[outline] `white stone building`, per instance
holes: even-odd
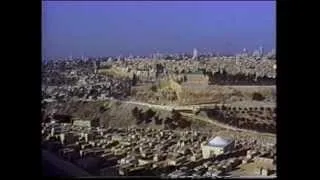
[[[222,154],[228,151],[232,150],[232,149],[234,146],[234,141],[229,139],[225,139],[219,136],[216,136],[216,137],[210,140],[208,144],[201,145],[203,158],[206,159],[217,155]]]

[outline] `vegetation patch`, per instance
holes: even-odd
[[[255,92],[252,94],[252,100],[258,101],[262,101],[266,99],[265,98],[261,93]]]

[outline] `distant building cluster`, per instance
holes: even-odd
[[[99,73],[101,69],[117,69],[117,72],[122,74],[132,81],[134,76],[136,81],[142,83],[156,82],[158,79],[172,77],[178,79],[174,76],[182,76],[189,73],[204,72],[215,74],[224,72],[229,75],[235,75],[242,74],[247,77],[254,76],[253,80],[264,78],[272,79],[269,82],[275,84],[276,72],[275,50],[271,51],[267,56],[261,56],[263,53],[263,47],[261,47],[256,51],[256,56],[249,56],[246,49],[243,50],[242,54],[235,56],[209,56],[205,59],[201,59],[201,56],[196,48],[194,50],[192,56],[178,60],[178,57],[174,57],[169,60],[164,59],[164,56],[157,52],[153,57],[157,60],[152,62],[152,59],[142,58],[135,58],[131,54],[130,58],[114,58],[110,57],[106,58],[90,59],[84,61],[83,58],[78,60],[73,59],[65,61],[51,61],[43,63],[42,72],[42,81],[44,86],[73,86],[81,84],[91,84],[109,81],[109,79],[115,79],[116,77],[102,75]],[[257,56],[260,57],[260,61],[257,61]],[[271,57],[268,61],[267,57]]]
[[[104,100],[111,97],[117,98],[119,99],[124,98],[130,95],[131,87],[131,82],[132,81],[128,80],[106,79],[105,82],[101,83],[90,84],[84,83],[83,85],[65,86],[53,87],[47,88],[43,88],[43,91],[42,95],[43,99],[64,100],[76,99],[83,100]]]
[[[237,60],[232,58],[220,59],[216,58],[205,62],[189,60],[179,61],[169,61],[165,60],[151,61],[131,61],[126,63],[116,62],[112,65],[118,68],[125,72],[129,71],[136,74],[138,78],[142,81],[155,81],[158,77],[174,76],[205,71],[213,74],[217,72],[222,72],[224,71],[228,74],[233,75],[240,74],[244,74],[244,76],[249,76],[249,75],[263,78],[263,77],[275,79],[276,77],[276,71],[275,67],[276,61],[269,60],[267,61],[243,60]]]

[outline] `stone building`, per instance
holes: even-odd
[[[209,141],[209,143],[204,145],[201,145],[203,158],[206,159],[217,155],[222,154],[233,149],[234,145],[234,141],[233,140],[225,139],[219,136],[216,136],[216,137]]]
[[[87,127],[85,128],[98,127],[99,125],[99,119],[90,120],[86,120],[75,119],[73,120],[73,124],[74,126]]]
[[[207,85],[208,83],[208,77],[203,75],[202,72],[198,72],[196,73],[190,73],[186,74],[187,82],[187,84],[192,84]]]

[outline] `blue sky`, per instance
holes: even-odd
[[[184,2],[180,1],[173,2],[165,1],[160,2],[152,1],[137,2],[133,1],[122,2],[100,1],[93,2],[75,1],[44,1],[42,4],[42,52],[45,57],[65,57],[70,55],[77,56],[83,55],[87,56],[130,55],[148,55],[156,51],[164,53],[185,52],[192,52],[193,47],[201,51],[240,52],[244,47],[250,50],[257,49],[259,45],[263,45],[267,51],[275,47],[276,35],[276,22],[275,1],[227,1],[223,2],[213,1],[205,1],[201,2],[193,1],[188,1]]]

